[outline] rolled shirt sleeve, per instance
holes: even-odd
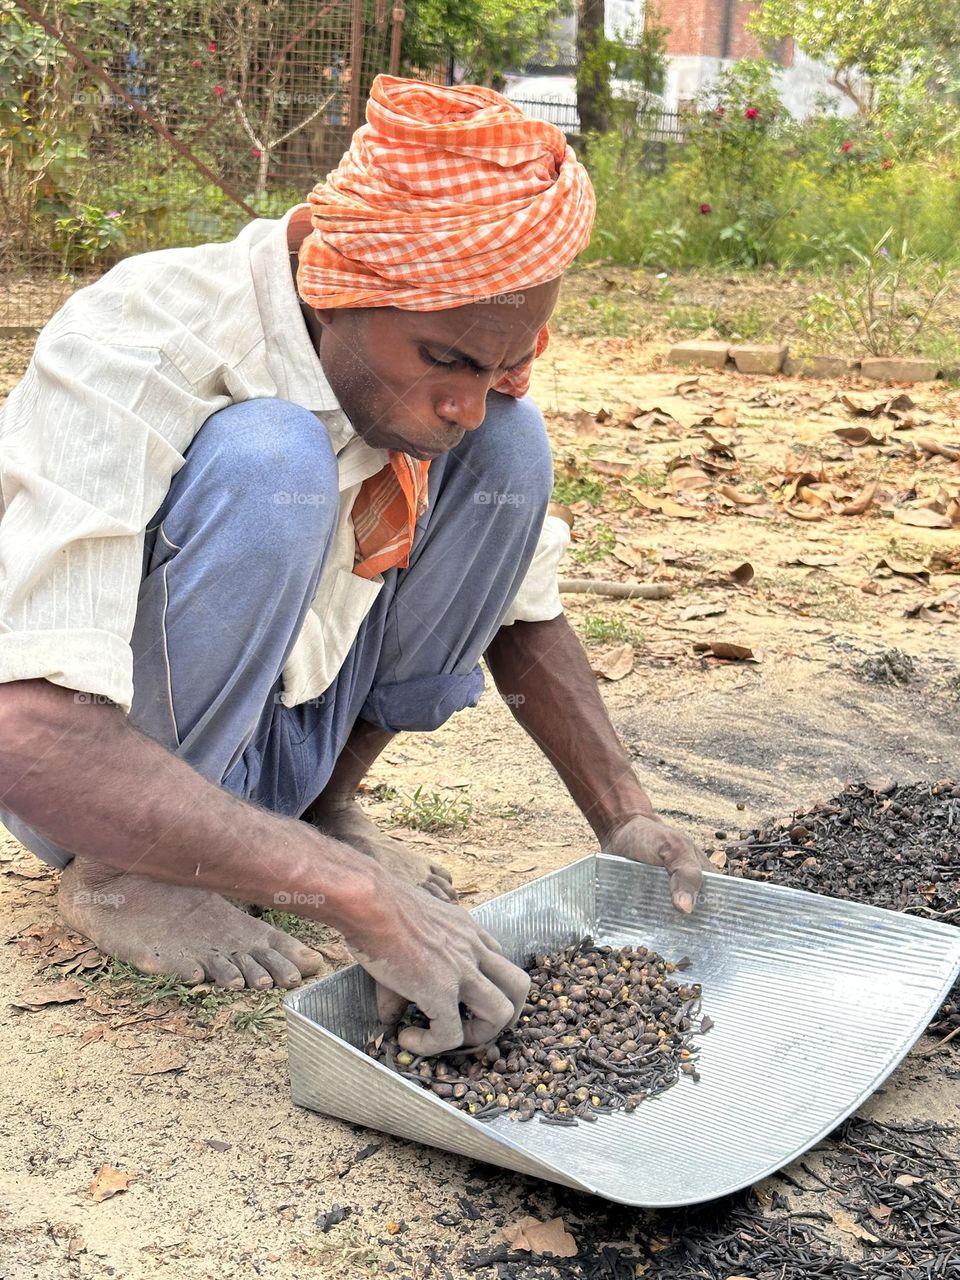
[[[511,625],[517,621],[531,622],[552,620],[563,612],[558,583],[558,569],[560,561],[571,539],[569,526],[561,517],[547,514],[533,559],[517,594],[500,625]]]
[[[115,316],[103,298],[99,314],[111,341],[78,330],[68,305],[41,334],[27,373],[0,411],[0,682],[37,678],[113,701],[129,712],[133,692],[131,639],[137,606],[146,524],[161,504],[193,435],[217,404],[199,399],[159,349],[122,345],[122,298],[117,297]]]

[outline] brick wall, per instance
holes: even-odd
[[[668,55],[694,55],[733,59],[762,56],[763,51],[753,35],[747,29],[747,20],[757,5],[757,0],[659,0],[648,5],[648,12],[656,13],[662,25],[670,29],[665,43]],[[792,61],[792,42],[785,41],[782,56],[776,59],[788,66]]]

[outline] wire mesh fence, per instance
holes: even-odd
[[[40,328],[69,292],[131,252],[231,238],[251,216],[275,216],[299,200],[314,182],[336,164],[361,116],[370,85],[377,72],[397,69],[403,9],[387,0],[212,0],[202,2],[123,0],[0,0],[0,42],[4,49],[0,79],[0,332]]]

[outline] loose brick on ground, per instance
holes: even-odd
[[[799,376],[819,378],[844,377],[855,371],[858,362],[846,357],[826,354],[804,356],[787,356],[783,365],[783,372],[789,376]]]
[[[669,364],[690,367],[721,369],[726,366],[730,346],[724,342],[705,340],[693,340],[676,344],[670,349],[667,359]]]
[[[938,376],[938,365],[932,360],[889,357],[864,357],[861,362],[861,373],[863,377],[875,380],[915,382],[932,381]]]
[[[730,347],[729,352],[740,373],[774,375],[781,371],[787,352],[787,344],[742,344]]]

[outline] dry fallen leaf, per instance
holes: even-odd
[[[727,855],[726,850],[721,849],[715,851],[709,855],[709,862],[719,870],[725,869],[727,862]]]
[[[916,447],[933,456],[939,456],[950,461],[960,461],[960,446],[946,444],[927,438],[918,438],[912,442]]]
[[[859,495],[851,501],[841,506],[839,514],[849,516],[863,514],[871,506],[875,499],[878,487],[878,481],[872,481],[865,484]]]
[[[726,612],[726,606],[715,603],[696,603],[688,606],[682,611],[680,618],[683,622],[722,614]]]
[[[743,562],[728,570],[728,576],[737,586],[744,587],[750,585],[754,579],[755,575],[755,571],[752,565],[748,562]]]
[[[816,568],[836,566],[841,563],[841,559],[833,555],[814,553],[809,554],[805,553],[788,562],[782,562],[785,567],[807,567]]]
[[[93,1179],[89,1185],[88,1190],[94,1201],[100,1202],[127,1190],[130,1182],[137,1175],[104,1164],[96,1172]]]
[[[913,579],[924,584],[928,584],[930,579],[930,570],[921,564],[898,559],[891,555],[881,558],[875,568],[875,572],[885,570],[892,574]]]
[[[893,1213],[893,1209],[889,1206],[880,1204],[882,1205],[868,1205],[868,1211],[873,1218],[882,1224],[885,1224]]]
[[[745,493],[728,484],[722,484],[718,486],[718,492],[731,502],[737,505],[749,506],[757,504],[763,501],[762,495]]]
[[[851,392],[843,394],[839,397],[842,404],[855,416],[865,416],[875,418],[883,415],[892,416],[914,408],[915,404],[907,394],[902,393],[890,399],[888,392],[858,395]]]
[[[699,641],[692,646],[695,653],[724,660],[736,661],[759,662],[759,658],[750,647],[723,641]]]
[[[188,1065],[188,1060],[180,1051],[170,1048],[162,1048],[156,1050],[146,1058],[137,1066],[131,1069],[132,1074],[140,1076],[156,1075],[183,1070]]]
[[[871,430],[865,426],[851,427],[836,428],[832,433],[854,447],[863,447],[867,445],[881,445],[887,440],[885,436],[875,436]]]
[[[632,645],[628,643],[617,647],[611,650],[596,661],[593,665],[594,672],[609,680],[614,681],[622,679],[631,673],[634,665],[634,651]]]
[[[787,506],[784,509],[788,515],[794,518],[807,521],[818,521],[824,519],[825,512],[822,508]]]
[[[10,1002],[14,1008],[27,1011],[36,1011],[48,1005],[68,1003],[84,999],[85,992],[76,981],[69,979],[64,981],[48,984],[40,984],[26,989]]]
[[[871,1243],[879,1243],[878,1237],[855,1221],[852,1216],[840,1208],[831,1212],[831,1218],[834,1224],[839,1230],[852,1235],[861,1240]]]
[[[542,1222],[531,1216],[527,1216],[516,1223],[502,1227],[502,1236],[513,1249],[556,1257],[576,1257],[578,1252],[575,1238],[566,1230],[562,1218],[555,1218]]]
[[[574,515],[569,506],[553,501],[548,504],[548,515],[554,515],[565,521],[572,530],[575,520]]]
[[[894,520],[899,523],[911,526],[927,528],[944,528],[949,529],[953,527],[953,523],[948,515],[936,512],[928,508],[901,508],[894,511]]]

